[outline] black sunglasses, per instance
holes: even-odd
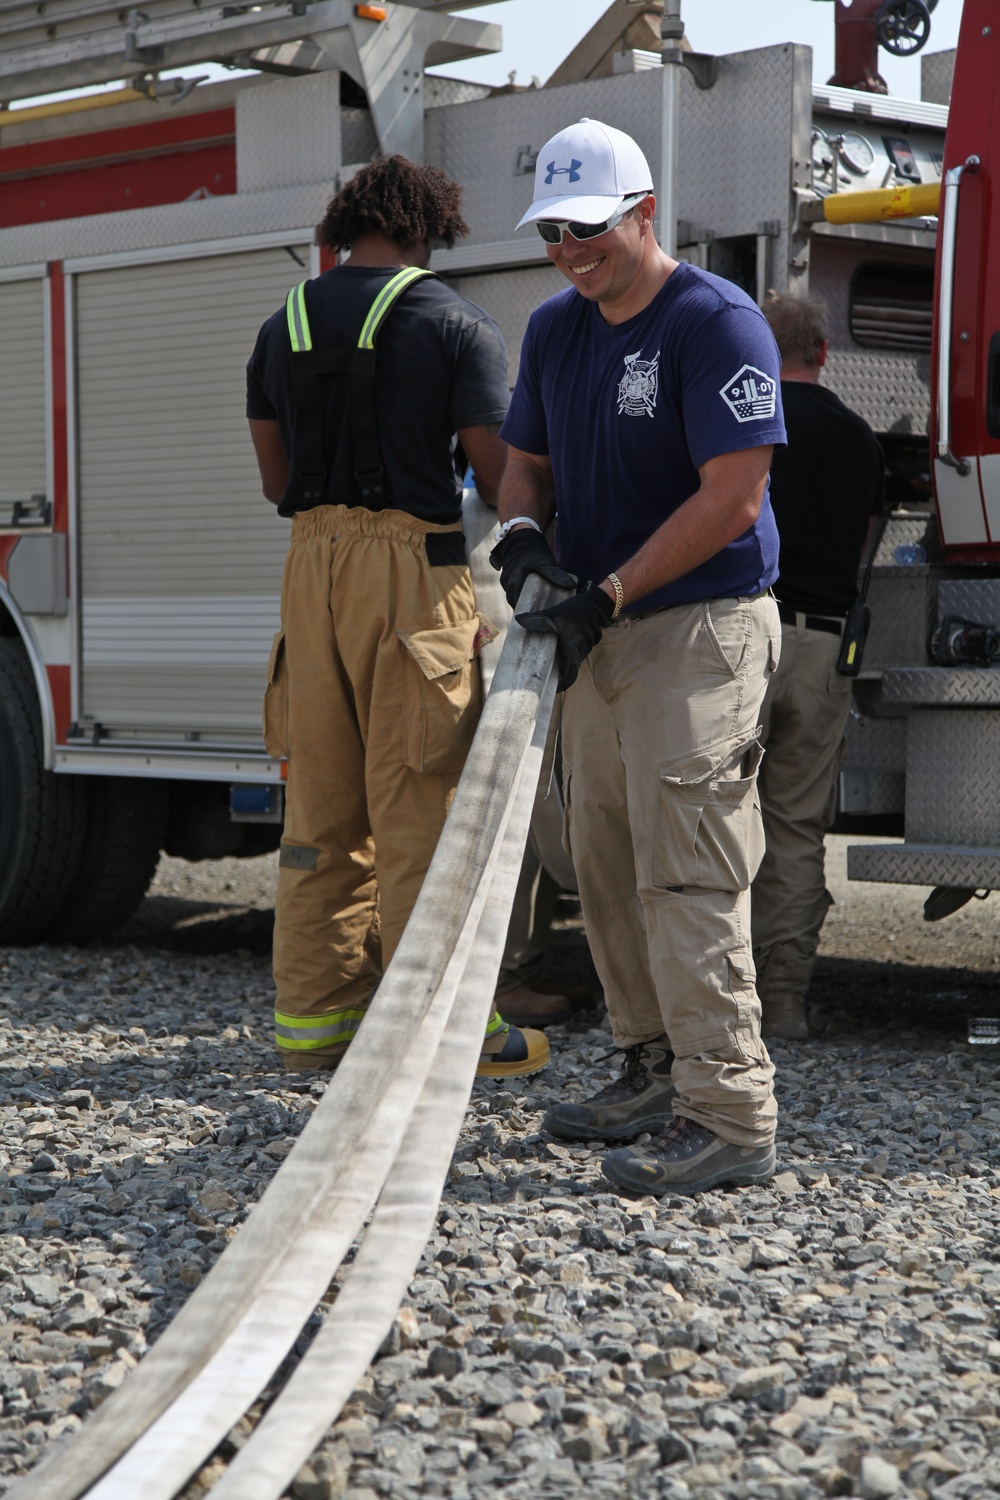
[[[561,244],[564,231],[568,231],[572,237],[578,240],[587,240],[603,234],[616,227],[628,213],[650,194],[651,189],[625,199],[618,209],[605,220],[595,224],[574,221],[552,220],[536,221],[536,227],[543,240],[548,244],[556,245]]]

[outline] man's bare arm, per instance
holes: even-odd
[[[510,446],[508,450],[507,465],[500,491],[498,503],[499,520],[503,522],[515,516],[529,516],[537,522],[544,532],[551,523],[555,513],[554,487],[551,463],[547,455],[534,455]]]
[[[498,437],[501,423],[468,427],[458,430],[459,441],[473,471],[479,496],[487,504],[495,508],[508,453],[507,445]]]
[[[704,563],[745,532],[756,521],[761,508],[773,446],[767,446],[721,455],[700,466],[701,487],[672,514],[631,558],[616,569],[626,603],[639,599]],[[614,600],[614,586],[601,580],[601,588]]]
[[[249,421],[250,432],[258,464],[263,492],[266,498],[274,504],[279,504],[288,486],[289,474],[289,464],[277,420],[251,419]]]

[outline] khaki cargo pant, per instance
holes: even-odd
[[[767,849],[752,889],[752,932],[760,995],[765,1001],[782,994],[804,999],[813,974],[820,933],[830,901],[824,879],[824,833],[834,819],[843,738],[851,701],[851,679],[838,675],[835,669],[841,643],[833,634],[806,629],[802,616],[796,625],[783,625],[780,664],[767,689],[762,714],[762,742],[767,747],[760,775],[760,793]]]
[[[616,1046],[624,1048],[666,1033],[675,1054],[676,1112],[694,1119],[731,1143],[752,1147],[771,1143],[776,1122],[772,1065],[759,1033],[760,1011],[751,956],[749,887],[763,852],[763,835],[756,791],[759,711],[781,645],[775,601],[765,596],[682,606],[609,627],[564,698],[562,728],[567,840],[575,863],[588,938],[607,999]]]
[[[375,982],[398,944],[436,845],[479,717],[482,690],[476,654],[484,628],[475,609],[470,573],[464,564],[430,565],[425,538],[461,529],[428,525],[401,512],[327,506],[295,516],[283,583],[281,632],[274,642],[264,706],[265,741],[271,755],[288,755],[285,824],[280,851],[274,939],[277,1042],[287,1062],[312,1066],[339,1055],[358,1029]]]

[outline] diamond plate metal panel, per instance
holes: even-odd
[[[1000,623],[1000,578],[963,578],[942,580],[938,590],[938,620],[943,619],[947,615],[956,615],[982,623]]]
[[[511,239],[516,224],[532,200],[533,172],[516,169],[560,129],[584,116],[600,120],[632,135],[640,143],[650,167],[654,185],[659,181],[661,149],[662,71],[653,69],[644,72],[576,83],[558,88],[533,90],[427,111],[425,122],[425,159],[464,185],[463,214],[471,229],[469,243],[490,243]]]
[[[924,515],[892,516],[887,519],[875,558],[876,572],[883,568],[889,568],[895,576],[901,569],[916,566],[898,563],[895,550],[902,545],[918,544],[923,547],[928,565],[941,562],[941,552],[938,538],[936,517],[929,513]]]
[[[336,173],[342,164],[341,140],[340,73],[335,69],[304,77],[274,81],[238,94],[236,102],[236,142],[237,192],[255,192],[318,181]]]
[[[873,263],[933,267],[934,249],[923,251],[876,245],[839,243],[815,237],[810,246],[809,294],[825,299],[829,311],[830,349],[823,381],[851,408],[861,414],[878,433],[923,434],[927,429],[929,410],[930,354],[890,350],[861,349],[854,341],[849,331],[849,298],[853,275],[860,265]]]
[[[854,845],[847,849],[847,867],[849,879],[855,880],[930,886],[943,885],[980,889],[1000,889],[1000,847],[901,844],[883,845]]]
[[[358,108],[342,108],[341,113],[341,160],[344,165],[362,164],[368,162],[376,155],[378,148],[377,137],[370,110]]]
[[[823,381],[853,410],[863,417],[877,434],[924,434],[929,418],[930,356],[925,354],[912,355],[903,351],[858,349],[830,349]],[[811,290],[814,295],[826,296],[824,292],[815,292],[811,277]]]
[[[907,719],[903,717],[884,717],[862,716],[852,713],[848,719],[845,736],[845,768],[883,772],[902,773],[906,766],[906,733]]]
[[[498,323],[507,348],[509,381],[512,388],[517,376],[522,341],[530,315],[541,302],[565,286],[564,278],[553,266],[547,265],[534,268],[452,278],[449,283],[462,295],[486,310]]]
[[[772,280],[783,287],[787,281],[790,163],[795,151],[808,155],[808,116],[801,111],[802,49],[790,44],[720,57],[717,83],[708,91],[700,91],[685,70],[681,73],[678,216],[721,237],[756,235],[762,220],[781,226],[769,243]],[[431,110],[425,120],[425,157],[464,184],[463,212],[471,227],[470,243],[490,243],[508,239],[531,198],[532,175],[522,169],[552,134],[583,115],[601,119],[632,135],[642,145],[656,186],[661,172],[663,73],[653,69]]]
[[[910,716],[907,744],[906,831],[913,842],[969,845],[1000,844],[1000,710],[971,710],[963,711],[931,709]]]
[[[862,675],[871,676],[892,666],[923,666],[926,662],[926,642],[933,615],[933,581],[929,576],[930,570],[926,566],[891,569],[876,569],[873,574],[868,600],[871,611],[871,627],[863,659]]]
[[[320,220],[334,189],[333,180],[257,193],[239,194],[130,211],[0,229],[0,265],[16,266],[42,261],[146,251],[285,230],[311,230]]]
[[[771,241],[772,280],[783,288],[787,283],[790,166],[796,154],[808,156],[808,129],[803,143],[795,142],[797,48],[792,43],[719,57],[717,82],[712,89],[700,91],[685,70],[680,95],[679,216],[724,237],[753,235],[762,221],[778,221],[781,233]]]
[[[950,100],[955,67],[956,48],[930,54],[924,53],[921,59],[921,99],[928,102],[947,105]]]
[[[839,799],[839,810],[844,813],[877,816],[902,812],[905,804],[905,775],[901,772],[881,772],[845,767],[840,774]]]
[[[913,667],[886,671],[882,678],[882,697],[885,702],[918,706],[936,706],[960,708],[987,707],[1000,707],[1000,671],[994,668]]]

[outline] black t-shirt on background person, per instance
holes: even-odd
[[[401,510],[431,524],[451,524],[460,519],[462,485],[454,465],[455,435],[459,429],[502,422],[509,400],[504,343],[493,318],[433,276],[412,283],[392,308],[377,336],[376,385],[379,442],[385,478],[385,507]],[[312,506],[298,497],[292,352],[284,305],[262,327],[247,369],[247,418],[277,421],[290,461],[290,482],[277,511],[285,517]],[[363,318],[378,292],[400,268],[352,267],[347,263],[307,283],[306,302],[313,348],[327,350],[355,345]],[[349,375],[321,376],[324,408],[324,445],[329,485],[325,503],[364,505],[355,476],[348,403]]]
[[[781,392],[788,446],[774,449],[769,492],[779,534],[779,576],[773,589],[781,605],[800,612],[844,616],[858,593],[858,570],[870,517],[882,507],[884,487],[884,461],[881,447],[867,423],[830,390],[804,381],[781,381]]]

